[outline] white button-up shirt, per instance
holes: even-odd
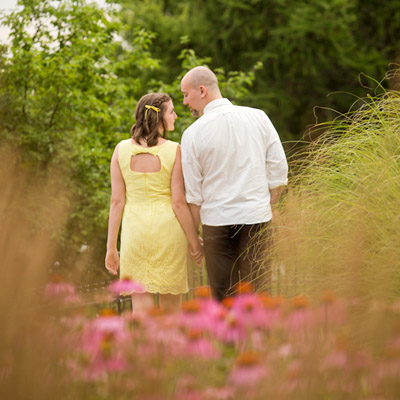
[[[218,99],[207,104],[201,117],[192,124],[183,134],[181,143],[182,147],[182,162],[187,202],[200,206],[201,224],[215,226],[262,223],[272,219],[269,190],[287,184],[288,167],[284,151],[279,137],[271,121],[262,110],[234,105],[227,99]]]

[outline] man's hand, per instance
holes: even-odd
[[[277,204],[285,187],[286,186],[279,186],[279,187],[272,189],[270,189],[270,204]]]

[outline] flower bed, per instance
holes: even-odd
[[[103,310],[95,317],[86,317],[84,309],[77,307],[77,311],[59,314],[52,322],[64,340],[60,357],[67,372],[68,390],[79,398],[88,398],[88,390],[98,399],[255,399],[279,398],[320,399],[398,399],[400,394],[400,302],[362,303],[356,299],[337,299],[333,293],[325,292],[318,301],[302,296],[287,298],[252,293],[242,286],[237,296],[218,303],[210,298],[205,287],[196,291],[197,297],[184,303],[180,313],[171,313],[158,309],[142,312],[118,314],[112,310]],[[71,288],[65,291],[67,301],[71,300]],[[60,290],[53,299],[59,304]]]

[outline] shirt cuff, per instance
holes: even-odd
[[[203,200],[195,197],[194,196],[186,195],[186,200],[188,204],[193,204],[199,206],[201,206],[203,202]]]
[[[284,186],[288,184],[288,180],[287,179],[283,181],[272,181],[268,182],[268,185],[269,189],[273,189],[277,188],[281,186]]]

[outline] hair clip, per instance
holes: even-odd
[[[156,106],[145,105],[146,110],[145,115],[145,119],[144,117],[145,121],[147,118],[147,114],[149,109],[153,109],[152,110],[156,111],[157,115],[157,123],[158,121],[158,113],[160,112],[160,108],[154,107]]]

